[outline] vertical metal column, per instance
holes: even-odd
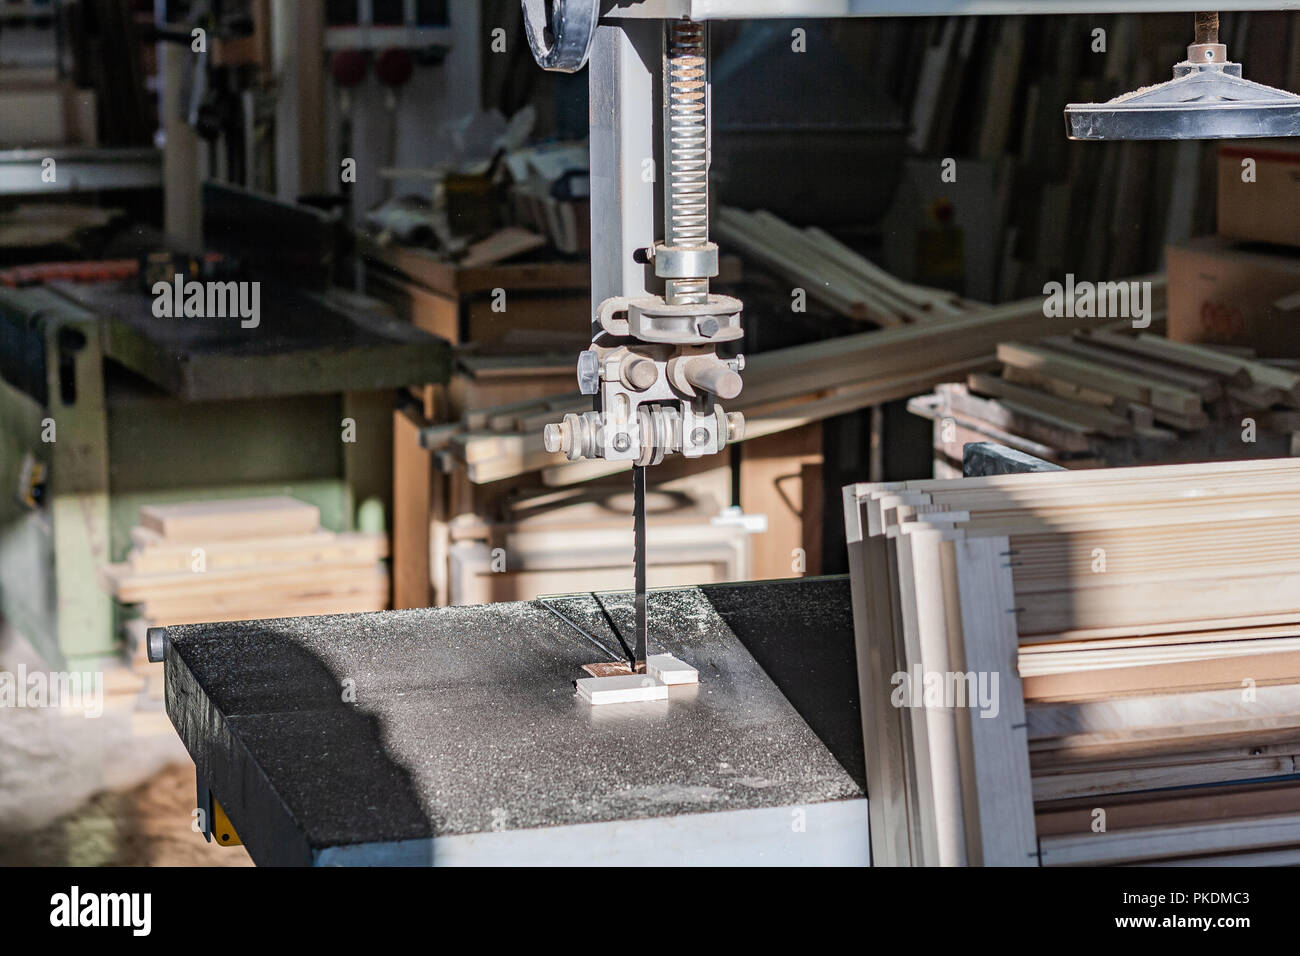
[[[657,175],[656,120],[660,105],[656,92],[663,58],[663,26],[658,20],[624,20],[616,26],[598,26],[589,61],[592,309],[593,336],[601,331],[595,317],[600,302],[613,297],[637,298],[646,294],[651,273],[647,265],[635,260],[636,251],[652,246],[656,236],[655,193]]]

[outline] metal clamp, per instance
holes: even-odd
[[[743,336],[740,320],[742,305],[738,299],[711,293],[705,303],[668,304],[663,298],[652,296],[631,300],[621,297],[613,297],[603,301],[597,309],[597,319],[602,329],[613,336],[633,336],[644,342],[682,344],[704,344],[736,340]],[[619,313],[626,313],[626,317],[618,318]]]

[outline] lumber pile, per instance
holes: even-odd
[[[744,392],[728,408],[746,413],[746,440],[786,431],[823,419],[923,393],[937,384],[993,367],[999,342],[1011,341],[1033,342],[1061,328],[1044,318],[1042,296],[1016,302],[757,354],[747,358]],[[466,412],[460,421],[429,434],[429,449],[442,456],[445,469],[464,467],[470,483],[483,484],[538,471],[547,485],[571,484],[625,470],[625,462],[569,462],[561,455],[544,451],[541,429],[568,411],[590,410],[590,398],[574,393]],[[1148,276],[1138,281],[1151,281],[1155,315],[1163,312],[1165,287],[1162,276]],[[1101,328],[1114,322],[1108,318],[1076,318],[1068,321],[1079,328]]]
[[[1300,460],[1279,459],[848,486],[845,498],[875,860],[884,865],[1046,865],[1216,861],[1220,855],[1300,859],[1300,782],[1281,783],[1297,773],[1300,732]]]
[[[948,291],[920,286],[901,281],[816,226],[800,230],[767,211],[748,212],[723,206],[718,212],[715,230],[720,240],[744,254],[843,315],[885,326],[897,326],[938,317],[961,315],[976,308]]]
[[[266,497],[144,506],[140,512],[140,523],[130,531],[133,545],[125,561],[101,567],[102,584],[121,603],[139,605],[145,626],[260,619],[380,610],[388,606],[388,573],[381,560],[387,556],[387,537],[377,533],[334,533],[321,529],[317,507],[289,497]]]
[[[1241,458],[1291,454],[1294,435],[1300,431],[1300,376],[1294,370],[1254,359],[1248,351],[1179,343],[1151,333],[1132,335],[1104,330],[1047,337],[1036,343],[1009,342],[998,344],[999,372],[971,372],[965,382],[940,385],[933,394],[912,400],[912,411],[1068,467]]]

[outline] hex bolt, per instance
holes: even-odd
[[[717,334],[719,330],[719,324],[715,318],[707,317],[699,321],[697,327],[700,334],[705,337],[711,338]]]
[[[709,433],[704,427],[697,427],[691,433],[691,441],[694,446],[701,446],[706,444],[709,439]]]
[[[630,448],[631,444],[629,436],[625,433],[620,433],[616,434],[613,440],[613,447],[620,453],[625,452]]]

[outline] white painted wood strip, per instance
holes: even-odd
[[[990,866],[1025,866],[1038,864],[1024,702],[1016,666],[1017,644],[1011,571],[1008,559],[1009,541],[1004,537],[953,542],[960,601],[965,672],[998,676],[997,716],[988,716],[976,706],[965,708],[965,723],[969,726],[979,824],[979,831],[968,836],[973,845],[970,862]]]
[[[955,560],[951,546],[952,532],[938,530],[912,536],[913,558],[917,582],[917,622],[921,669],[924,674],[947,673],[952,670],[950,648],[953,637],[950,631],[960,627],[958,615],[949,611],[957,608]],[[968,864],[964,806],[957,725],[958,713],[953,707],[926,707],[927,728],[935,811],[939,866],[963,866]]]
[[[647,675],[637,674],[631,674],[596,678],[583,678],[576,681],[577,694],[594,706],[611,704],[666,700],[668,696],[668,690],[666,685]]]
[[[699,673],[697,669],[668,654],[660,655],[651,655],[646,658],[646,674],[668,686],[678,685],[699,684]]]

